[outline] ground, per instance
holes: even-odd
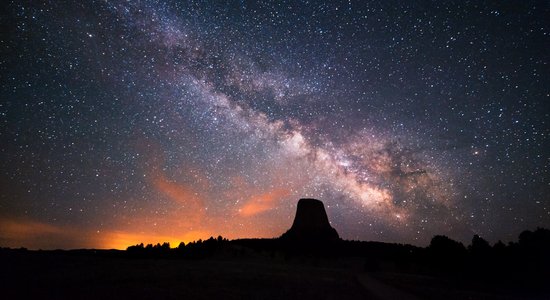
[[[436,278],[417,275],[386,272],[365,272],[363,258],[353,258],[325,260],[297,258],[259,257],[202,259],[132,258],[125,257],[120,253],[111,255],[87,253],[18,251],[1,252],[0,259],[1,270],[0,275],[4,299],[202,299],[442,299],[522,299],[521,295],[508,295],[501,293],[476,292],[466,289],[449,289],[446,282]]]

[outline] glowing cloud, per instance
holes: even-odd
[[[277,205],[278,205],[280,200],[285,197],[290,195],[290,191],[286,189],[279,188],[259,195],[255,195],[250,198],[243,207],[238,210],[239,214],[246,217],[255,215],[266,211],[272,209]]]

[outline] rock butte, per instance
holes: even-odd
[[[335,241],[339,240],[339,236],[336,230],[330,225],[323,202],[315,199],[300,199],[297,206],[296,215],[292,227],[285,233],[280,238],[287,241],[306,242],[314,242]]]

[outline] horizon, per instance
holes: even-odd
[[[186,245],[200,240],[204,241],[211,238],[216,238],[220,236],[224,238],[228,238],[221,235],[206,235],[195,237],[195,239],[184,240],[180,240],[176,237],[167,237],[149,236],[144,240],[138,240],[139,238],[143,238],[143,236],[134,235],[130,238],[119,239],[109,239],[110,244],[104,244],[104,247],[96,247],[92,248],[75,246],[62,248],[53,246],[52,247],[46,246],[46,247],[21,245],[16,244],[12,245],[0,245],[0,248],[18,249],[22,248],[33,251],[40,250],[46,251],[57,250],[125,250],[129,247],[141,244],[146,245],[150,244],[154,245],[166,243],[170,244],[170,249],[175,249],[182,242]],[[428,247],[429,243],[425,245],[410,243],[405,243],[394,241],[360,240],[340,238],[344,241],[377,242],[392,244],[397,244],[410,245],[422,248]],[[536,227],[538,228],[525,229],[518,233],[514,239],[510,240],[487,241],[492,246],[499,242],[503,242],[505,245],[518,242],[519,233],[526,231],[532,231],[543,227]],[[239,237],[229,238],[230,241],[244,239],[278,239],[282,234],[281,235],[272,237]],[[458,241],[466,247],[471,246],[472,239],[465,241],[457,240],[452,237],[448,238]],[[435,234],[432,238],[436,236],[446,236],[442,234]],[[85,245],[90,242],[86,238],[86,242],[81,245]]]
[[[479,2],[418,3],[377,1],[358,2],[193,4],[170,0],[130,2],[117,0],[108,2],[45,1],[40,3],[10,2],[4,12],[0,62],[2,99],[0,106],[0,247],[102,248],[126,247],[138,243],[186,242],[220,235],[229,239],[278,237],[290,227],[299,197],[323,200],[330,222],[343,239],[427,245],[434,235],[444,235],[468,245],[475,233],[492,243],[514,241],[522,231],[550,227],[550,71],[546,46],[549,42],[548,5],[534,1],[507,3]]]
[[[179,241],[175,239],[171,241],[164,240],[164,241],[157,240],[145,242],[142,241],[131,244],[125,246],[121,244],[119,248],[87,248],[83,247],[67,248],[43,248],[19,246],[0,246],[0,248],[4,248],[16,250],[23,249],[33,251],[50,251],[61,250],[65,251],[78,250],[114,250],[125,251],[129,247],[139,245],[161,245],[168,242],[170,249],[176,249],[182,242],[186,245],[200,241],[205,241],[211,238],[215,239],[221,236],[222,238],[226,239],[226,237],[219,235],[216,236],[212,235],[207,237],[187,241],[179,240]],[[386,242],[371,240],[364,240],[342,239],[342,241],[351,241],[366,242],[381,243],[401,245],[409,245],[421,248],[426,248],[430,245],[421,245],[387,241]],[[231,241],[253,239],[277,239],[280,237],[238,237],[227,240]],[[492,248],[496,243],[501,242],[505,245],[518,242],[518,237],[514,240],[507,241],[501,240],[495,242],[487,241]],[[466,248],[472,244],[471,240],[465,244],[463,241],[456,240],[451,237],[447,237],[458,242],[459,242]],[[528,229],[521,231],[532,231],[538,229],[548,229],[539,227],[535,229]],[[434,236],[445,236],[435,234]],[[517,236],[519,237],[519,232]]]

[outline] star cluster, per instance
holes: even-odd
[[[140,242],[188,241],[220,234],[227,238],[279,236],[290,226],[298,197],[313,197],[324,201],[331,222],[343,238],[408,243],[424,245],[437,233],[466,242],[476,233],[491,241],[512,239],[523,229],[550,225],[550,85],[548,80],[549,8],[545,1],[494,2],[490,1],[403,2],[399,1],[288,2],[258,3],[245,1],[220,4],[196,1],[55,1],[29,2],[11,1],[2,14],[0,133],[0,244],[38,248],[73,247],[120,248]]]

